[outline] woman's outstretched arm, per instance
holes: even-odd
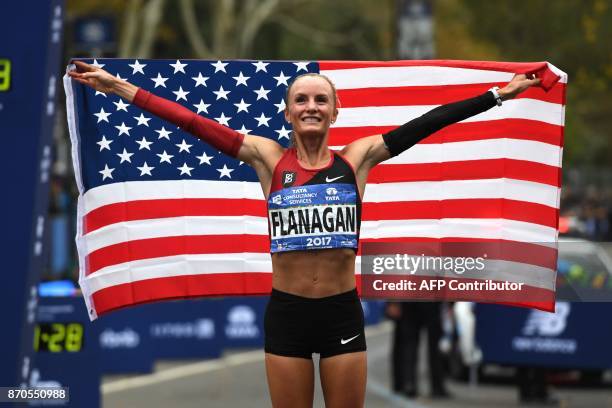
[[[537,85],[541,81],[537,78],[528,78],[523,74],[517,74],[505,87],[494,91],[489,91],[475,97],[460,101],[442,105],[426,113],[383,135],[370,136],[353,142],[345,148],[345,155],[352,157],[353,162],[359,164],[355,166],[367,171],[379,163],[403,152],[428,136],[449,125],[463,120],[483,112],[506,100],[511,99],[531,86]]]

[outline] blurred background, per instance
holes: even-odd
[[[351,60],[440,59],[515,61],[548,61],[568,73],[560,230],[563,235],[599,242],[596,248],[610,254],[612,211],[612,20],[612,2],[606,0],[520,1],[460,0],[242,0],[66,0],[65,5],[62,59],[57,71],[61,73],[71,57],[198,59]],[[44,265],[42,282],[78,281],[77,249],[74,243],[77,188],[72,167],[63,91],[58,96],[51,154],[49,220],[50,247]],[[454,364],[448,363],[457,380],[451,388],[456,398],[447,402],[410,400],[386,391],[390,388],[389,354],[392,326],[381,315],[371,330],[374,357],[388,365],[375,365],[371,371],[372,385],[368,389],[370,406],[517,406],[516,391],[503,384],[505,380],[475,385],[478,372],[473,346]],[[263,365],[252,369],[225,359],[226,367],[243,367],[242,372],[222,372],[221,377],[200,379],[201,393],[195,381],[191,390],[167,388],[166,397],[184,393],[190,394],[183,404],[178,396],[175,406],[218,406],[203,400],[210,397],[221,406],[267,406],[265,383],[255,387],[254,393],[264,393],[259,400],[232,400],[232,392],[223,392],[224,385],[233,381],[230,377],[263,380]],[[588,371],[596,385],[574,382],[584,378],[574,373],[547,373],[547,381],[571,385],[561,393],[567,406],[612,406],[605,366]],[[123,391],[121,383],[128,384],[126,377],[108,377],[102,400],[104,406],[157,406],[143,394],[145,388]],[[588,251],[570,261],[569,270],[577,264],[584,271],[593,255]],[[464,317],[447,305],[444,309],[455,326]],[[605,259],[594,268],[604,271],[608,283],[612,282]],[[456,328],[445,331],[447,338],[457,338]],[[176,363],[166,363],[161,369],[174,369]],[[201,368],[202,373],[218,373],[213,369]],[[483,398],[472,396],[475,388]],[[610,355],[612,349],[608,348],[601,352]],[[240,356],[248,363],[250,356]]]

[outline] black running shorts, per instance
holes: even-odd
[[[363,310],[356,289],[344,293],[322,298],[306,298],[273,289],[266,309],[264,322],[265,332],[265,352],[278,355],[311,359],[313,353],[319,353],[322,358],[351,352],[366,351]]]

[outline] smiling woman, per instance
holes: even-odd
[[[101,68],[76,61],[77,70],[68,73],[73,79],[98,91],[116,94],[139,107],[177,125],[218,149],[251,165],[257,174],[268,208],[272,265],[272,292],[265,316],[265,356],[267,376],[273,407],[311,407],[313,402],[314,380],[313,353],[320,353],[321,383],[327,407],[362,407],[365,399],[366,373],[366,347],[363,312],[356,289],[355,262],[359,241],[362,197],[370,170],[379,163],[403,151],[442,127],[484,111],[538,83],[538,79],[517,75],[503,89],[493,89],[476,97],[442,106],[384,135],[379,134],[357,139],[338,152],[328,148],[329,129],[339,115],[339,104],[333,82],[320,74],[307,74],[297,77],[287,90],[285,116],[293,129],[294,145],[287,148],[265,137],[243,134],[201,116],[178,104],[154,95],[106,72]]]
[[[307,86],[309,81],[311,86],[320,86],[320,84],[314,85],[315,82],[320,82],[321,79],[328,83],[329,89],[325,92],[317,95],[315,102],[325,107],[327,102],[331,101],[332,105],[332,117],[327,124],[328,127],[335,122],[338,112],[337,107],[339,104],[335,87],[329,78],[323,75],[315,73],[308,73],[300,76],[290,83],[287,89],[285,100],[286,106],[290,105],[289,101],[291,97],[294,106],[303,107],[306,103],[307,96],[303,93],[295,93],[294,86],[299,78],[303,84],[305,81]],[[311,123],[317,123],[324,124],[326,123],[322,115],[310,115],[306,112],[302,117],[298,117],[296,121],[306,124]],[[287,121],[293,123],[290,112],[286,110],[285,115]],[[291,146],[295,146],[295,126],[294,131],[291,136]]]

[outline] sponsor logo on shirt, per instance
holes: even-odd
[[[340,179],[341,178],[345,176],[343,175],[341,175],[336,177],[330,178],[326,176],[325,181],[329,183]]]
[[[325,196],[326,201],[340,201],[340,197],[338,195],[338,191],[335,189],[337,188],[330,187],[326,189],[326,198]]]
[[[297,174],[296,172],[285,171],[282,175],[282,183],[284,188],[292,186],[295,182]]]

